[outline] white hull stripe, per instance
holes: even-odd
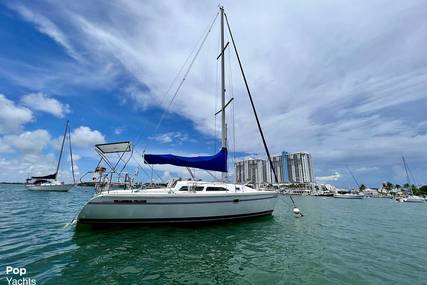
[[[245,199],[239,199],[216,201],[206,201],[184,202],[150,202],[146,200],[141,199],[137,200],[137,199],[133,200],[129,199],[121,199],[123,200],[116,199],[112,201],[89,202],[87,203],[90,204],[103,204],[126,205],[132,204],[145,205],[165,205],[188,204],[199,204],[222,203],[236,203],[252,201],[263,200],[277,198],[277,195],[273,196],[265,197],[261,198]]]

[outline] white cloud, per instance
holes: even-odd
[[[85,126],[80,126],[79,128],[75,129],[71,132],[71,136],[72,144],[75,146],[83,148],[92,147],[96,144],[103,143],[105,142],[105,138],[103,134],[97,130],[91,130],[89,127]]]
[[[180,144],[186,141],[188,141],[190,140],[187,134],[186,134],[179,132],[166,132],[168,133],[159,134],[155,136],[151,137],[149,137],[149,139],[154,140],[160,143],[165,144],[173,143],[176,144]]]
[[[115,128],[113,132],[114,132],[115,135],[121,135],[123,133],[124,129],[125,128],[119,127],[117,128]]]
[[[21,99],[22,104],[26,106],[31,109],[44,112],[49,113],[57,117],[62,118],[70,111],[69,105],[63,104],[59,101],[44,94],[39,92],[40,93],[34,93],[25,95]]]
[[[12,149],[9,145],[5,143],[3,138],[1,136],[0,138],[0,153],[4,153],[11,152],[12,150]]]
[[[11,159],[7,159],[0,156],[0,181],[17,182],[24,182],[29,176],[46,175],[52,173],[56,170],[57,157],[53,154],[27,153]],[[71,169],[69,164],[67,164],[67,168],[64,168],[65,163],[60,169],[58,178],[67,183],[72,181]],[[77,170],[76,175],[78,175],[78,168],[75,164]],[[78,181],[78,176],[76,178]]]
[[[316,177],[317,182],[323,182],[338,181],[341,177],[342,176],[339,172],[335,172],[333,175],[325,176],[320,176]]]
[[[360,167],[355,169],[356,172],[370,172],[379,170],[379,168],[375,166],[371,167]]]
[[[13,2],[11,3],[9,3],[10,7],[17,11],[24,19],[35,24],[39,30],[41,32],[49,36],[66,49],[69,54],[75,59],[78,60],[80,59],[79,55],[75,51],[71,44],[69,42],[65,34],[48,18],[39,13],[37,13],[23,5]]]
[[[81,156],[77,154],[73,154],[73,161],[75,162],[81,159]],[[70,156],[69,158],[68,158],[70,162],[71,160]]]
[[[2,146],[0,150],[0,154],[5,154],[5,156],[0,156],[0,181],[12,181],[21,182],[31,175],[46,175],[55,171],[57,155],[49,152],[49,146],[51,143],[51,135],[45,130],[40,129],[32,131],[25,131],[18,135],[12,134],[0,137],[0,143]]]
[[[27,131],[22,133],[18,135],[7,135],[2,138],[2,143],[8,146],[10,150],[13,149],[18,151],[22,153],[40,153],[50,142],[51,138],[50,134],[46,130],[40,129],[33,131]]]
[[[55,171],[55,157],[51,155],[36,154],[31,153],[10,159],[0,157],[0,169],[2,170],[0,174],[0,181],[11,181],[22,182],[26,178],[31,175],[45,175],[51,173]]]
[[[19,132],[22,128],[22,125],[31,121],[33,117],[32,116],[32,112],[27,108],[15,105],[15,103],[4,96],[4,95],[0,94],[0,134],[13,133]]]
[[[43,129],[38,129],[31,131],[27,131],[17,134],[9,134],[0,136],[0,181],[23,181],[30,175],[44,175],[54,172],[58,157],[58,153],[62,139],[62,137],[52,138],[48,131]],[[105,142],[104,136],[98,131],[85,126],[81,126],[72,132],[73,145],[77,147],[77,152],[73,152],[74,168],[76,175],[80,175],[80,162],[84,157],[83,164],[95,156],[92,146],[97,143]],[[65,147],[63,159],[60,168],[60,179],[70,182],[72,177],[68,147]],[[89,162],[85,167],[93,167]]]

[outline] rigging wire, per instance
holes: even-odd
[[[158,177],[161,182],[164,182],[162,178],[158,175],[158,173],[154,171],[154,174]],[[140,157],[143,157],[143,153],[139,152],[136,148],[135,151]],[[134,158],[134,159],[137,163],[143,170],[145,173],[145,171],[140,163]],[[154,168],[149,164],[147,164],[151,169],[153,172]],[[151,175],[147,174],[148,177],[151,177],[149,176]]]
[[[161,116],[155,128],[153,134],[157,133],[160,126],[173,103],[179,92],[194,63],[209,35],[214,24],[218,18],[219,12],[217,12],[213,19],[208,26],[207,31],[202,38],[195,46],[182,65],[174,79],[169,86],[163,97],[161,104],[163,106],[168,95],[170,91],[182,73],[185,67],[189,61],[193,54],[194,55],[187,68],[185,72],[183,77],[177,87],[177,88],[169,102],[167,106],[163,111]],[[134,148],[138,145],[142,137],[142,133],[140,133],[134,145],[133,144]],[[150,141],[147,141],[143,149],[141,156],[144,154],[149,145]],[[124,167],[126,167],[129,160],[125,163]],[[157,177],[158,176],[162,182],[162,180],[156,173]],[[135,152],[139,152],[135,149]],[[131,156],[133,158],[133,152]],[[150,166],[153,170],[151,164]]]
[[[136,160],[134,156],[132,156],[132,158],[138,165],[138,169],[141,169],[148,178],[149,176],[149,175],[140,163]]]
[[[69,120],[67,120],[65,129],[64,134],[62,139],[61,150],[60,152],[58,161],[56,170],[56,174],[58,174],[58,172],[61,162],[63,150],[67,132],[69,123]]]
[[[255,117],[258,127],[264,146],[270,165],[271,169],[273,172],[275,179],[276,183],[278,183],[278,177],[273,164],[265,139],[260,123],[258,117],[252,97],[250,91],[242,65],[233,36],[231,30],[228,20],[227,14],[224,13],[229,33],[234,49],[239,65],[241,72],[246,88]],[[289,195],[290,198],[294,206],[294,213],[303,216],[303,215],[296,206],[296,205],[291,195]]]
[[[208,37],[215,22],[218,17],[219,13],[217,13],[214,18],[209,27],[207,32],[203,38],[197,50],[189,64],[185,72],[183,77],[179,83],[176,90],[173,95],[167,106],[164,110],[158,123],[153,133],[157,133],[158,130],[165,117],[166,113],[168,113],[172,105],[189,73],[202,48]],[[148,140],[143,150],[143,155],[149,145],[149,141]]]
[[[193,55],[201,41],[200,39],[195,46],[193,48],[187,57],[184,62],[181,66],[178,72],[170,84],[163,96],[161,101],[160,106],[163,106],[166,100],[167,96],[178,79],[191,57]],[[142,131],[137,138],[135,145],[139,144],[140,141],[142,137]],[[214,17],[216,18],[218,14],[217,12],[217,15]],[[156,129],[158,128],[157,126]]]
[[[76,184],[75,174],[74,169],[74,165],[72,149],[71,135],[70,130],[70,126],[68,129],[69,148],[71,163],[72,175],[73,179],[73,183]]]
[[[358,181],[354,175],[353,173],[348,166],[347,164],[346,167],[348,171],[352,177],[355,183],[358,188],[359,189],[360,189],[360,185]]]
[[[415,177],[412,172],[408,164],[407,167],[407,168],[410,175],[412,179],[413,183],[413,185],[417,186],[415,185],[417,185],[415,178]]]
[[[172,88],[175,84],[188,62],[194,52],[197,47],[197,45],[196,45],[191,52],[187,57],[184,62],[180,68],[178,72],[170,84],[166,91],[162,97],[160,104],[160,106],[163,106],[165,103],[167,96]],[[142,138],[142,133],[143,135],[142,131],[138,136],[136,140],[134,145],[140,144],[139,143]]]
[[[169,87],[164,97],[165,100],[170,90],[184,69],[192,55],[194,55],[189,64],[185,72],[183,77],[179,83],[177,87],[166,108],[163,112],[157,124],[153,133],[157,133],[159,128],[165,117],[166,113],[168,113],[172,105],[189,73],[202,48],[208,37],[215,22],[218,17],[219,13],[216,13],[201,41],[200,44],[197,44],[185,61],[177,75],[174,80]],[[147,164],[151,169],[151,183],[153,178],[153,172],[162,182],[163,180],[154,169],[151,165]],[[142,158],[149,145],[149,141],[148,140],[141,154],[137,149],[135,152],[140,154]],[[141,137],[141,134],[137,141],[134,146],[138,144]],[[140,167],[144,170],[141,165],[137,162]]]
[[[403,155],[402,154],[402,159],[404,166],[404,167],[406,174],[408,186],[410,187],[410,178],[408,173],[408,169],[406,163],[406,161]]]
[[[209,171],[208,170],[204,170],[213,178],[215,178],[213,179],[217,182],[222,181],[219,179],[213,174]]]

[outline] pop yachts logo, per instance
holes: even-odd
[[[9,285],[36,285],[37,283],[35,279],[28,277],[24,276],[28,273],[27,272],[26,268],[22,268],[9,266],[6,266],[6,277],[8,284]]]

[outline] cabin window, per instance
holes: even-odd
[[[178,190],[181,191],[188,191],[188,186],[183,186]]]
[[[197,186],[193,188],[195,191],[203,191],[204,187],[202,186]]]
[[[206,191],[227,191],[227,189],[223,187],[208,187],[207,186]]]

